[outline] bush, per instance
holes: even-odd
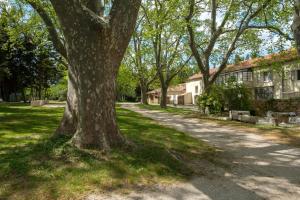
[[[240,84],[235,81],[234,79],[230,79],[223,87],[224,101],[228,110],[251,110],[251,101],[252,97],[251,92],[244,84]]]
[[[198,97],[197,102],[197,104],[202,111],[205,112],[206,108],[208,108],[210,113],[216,114],[217,113],[221,113],[226,108],[229,110],[251,110],[251,99],[252,97],[251,92],[245,85],[237,83],[234,79],[230,79],[226,84],[222,85],[213,85],[209,91],[209,92],[204,93]]]
[[[224,100],[223,102],[222,92],[221,88],[217,86],[213,86],[210,91],[209,93],[205,93],[199,96],[197,100],[197,104],[200,109],[204,113],[206,109],[207,108],[208,108],[210,113],[214,114],[219,113],[223,110]]]

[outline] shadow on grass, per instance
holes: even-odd
[[[203,159],[215,154],[214,149],[180,132],[154,124],[152,121],[133,112],[118,108],[118,123],[123,134],[137,146],[131,150],[115,149],[109,154],[98,152],[78,150],[67,143],[70,138],[51,138],[51,134],[55,130],[64,109],[31,108],[25,105],[13,105],[0,105],[0,138],[3,142],[0,146],[0,199],[76,199],[88,191],[104,191],[125,188],[129,188],[139,185],[150,185],[161,181],[165,182],[185,179],[194,173],[184,162],[195,159]]]

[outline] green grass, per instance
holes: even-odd
[[[58,124],[63,112],[63,108],[33,108],[24,104],[0,104],[0,199],[40,199],[81,199],[85,194],[95,192],[105,192],[114,190],[121,191],[127,191],[136,187],[144,187],[158,183],[167,183],[185,180],[194,174],[194,169],[188,164],[206,159],[213,161],[217,151],[204,143],[172,129],[157,125],[153,121],[133,112],[119,108],[117,110],[119,127],[124,135],[136,145],[130,150],[115,149],[108,154],[92,151],[81,151],[67,144],[68,138],[52,138],[51,136]]]
[[[139,104],[138,106],[141,108],[151,110],[155,110],[168,113],[182,115],[185,117],[190,118],[197,118],[219,124],[221,126],[229,126],[242,130],[249,131],[265,136],[278,142],[286,143],[297,147],[300,147],[300,128],[294,127],[290,128],[282,127],[278,127],[263,125],[259,125],[244,123],[236,121],[226,121],[214,119],[213,117],[209,117],[205,115],[201,115],[201,114],[194,111],[188,110],[181,108],[168,107],[167,109],[163,109],[158,105],[145,105]]]

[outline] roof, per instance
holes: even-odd
[[[299,59],[298,53],[297,53],[296,49],[291,49],[278,53],[270,54],[266,56],[259,58],[255,58],[240,62],[241,63],[228,65],[223,72],[230,72],[257,67],[259,67],[268,64],[268,65],[277,62],[287,62]],[[202,78],[202,74],[201,73],[197,73],[189,78],[188,81],[196,80]],[[218,68],[215,68],[210,70],[210,71],[211,76],[214,72],[215,73]]]
[[[189,82],[190,81],[202,79],[203,76],[201,72],[198,73],[193,75],[194,76],[189,77],[187,81]],[[210,75],[214,74],[217,70],[217,68],[212,68],[214,69],[210,69]]]
[[[178,94],[182,94],[186,92],[186,85],[184,84],[178,84],[180,85],[170,86],[168,89],[168,93],[169,95],[176,94],[174,95]],[[156,89],[148,92],[147,94],[159,94],[161,91],[160,87],[159,89]]]
[[[263,57],[251,59],[244,61],[241,62],[237,64],[228,65],[225,69],[224,72],[238,71],[239,70],[246,69],[263,66],[267,64],[269,65],[276,62],[280,62],[280,63],[292,61],[300,58],[297,53],[296,49],[291,49],[278,53],[270,54]]]

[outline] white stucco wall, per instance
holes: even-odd
[[[300,64],[298,63],[293,63],[295,64],[286,65],[285,68],[286,74],[285,87],[285,91],[288,92],[300,92],[300,79],[299,81],[300,77],[298,77],[297,69],[298,70],[300,70]]]
[[[192,95],[192,100],[193,104],[196,104],[195,100],[195,96],[201,95],[203,90],[203,87],[202,80],[193,80],[195,81],[190,81],[186,83],[186,93],[191,93]],[[198,87],[198,93],[196,93],[195,89],[197,85]]]
[[[274,99],[279,99],[283,98],[283,96],[282,92],[292,93],[295,92],[300,92],[300,82],[297,77],[296,73],[292,79],[292,71],[300,69],[300,65],[296,63],[289,63],[291,64],[286,64],[283,68],[285,72],[285,77],[284,79],[280,71],[272,70],[272,68],[268,69],[259,69],[259,68],[254,70],[254,87],[266,87],[270,86],[274,87]],[[264,71],[272,71],[273,73],[273,81],[268,82],[258,81],[257,79],[257,75],[259,72],[263,72]],[[284,82],[284,87],[282,83],[282,82]]]
[[[170,98],[171,103],[172,101],[172,104],[178,104],[178,95],[168,95]]]

